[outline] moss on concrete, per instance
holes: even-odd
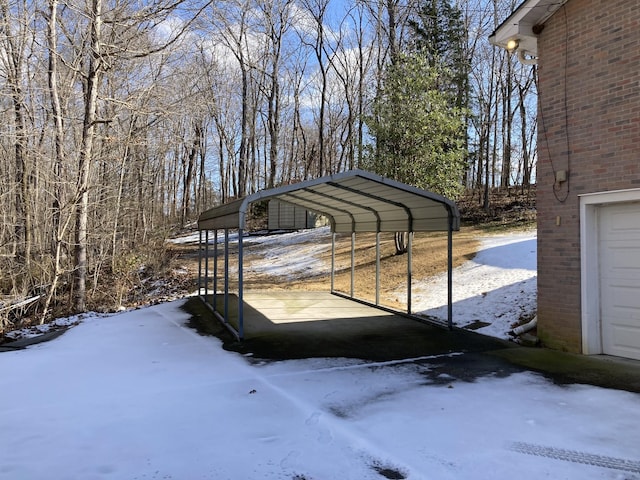
[[[562,352],[545,348],[534,348],[522,347],[517,349],[499,350],[490,353],[522,367],[545,374],[559,384],[580,383],[631,391],[640,393],[640,362],[614,357],[600,355],[590,356]]]

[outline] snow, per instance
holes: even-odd
[[[583,479],[640,480],[640,404],[640,395],[585,385],[558,386],[539,374],[523,371],[508,372],[476,367],[477,357],[457,351],[444,356],[378,363],[351,359],[318,359],[266,362],[223,350],[219,339],[201,336],[187,326],[189,319],[181,300],[113,315],[74,317],[60,323],[76,325],[59,338],[21,350],[0,353],[0,480],[65,479],[348,479],[358,480],[392,478],[423,479]],[[482,332],[502,337],[519,315],[535,313],[536,246],[535,231],[484,237],[480,254],[454,271],[454,317],[460,326],[478,320],[490,323]],[[295,234],[248,238],[249,243],[270,243],[270,257],[254,259],[254,267],[284,277],[327,267],[316,259],[328,246],[328,230],[322,229]],[[414,281],[414,306],[429,315],[445,316],[446,276]],[[282,269],[291,262],[274,261],[295,254],[301,266],[296,272]],[[300,252],[301,238],[307,250]]]
[[[537,276],[537,243],[535,230],[504,235],[483,236],[478,254],[472,259],[453,271],[453,318],[456,325],[462,327],[478,322],[490,324],[475,331],[500,338],[509,338],[508,333],[521,318],[531,318],[536,312]],[[444,321],[447,317],[447,275],[443,274],[434,278],[424,279],[412,287],[412,304],[415,312],[434,317]],[[406,295],[399,294],[398,298],[406,303]]]
[[[58,318],[48,323],[33,326],[8,332],[4,335],[9,339],[15,340],[20,339],[37,337],[43,334],[78,324],[82,319],[88,315],[94,315],[94,313],[89,314],[79,315],[63,318]]]
[[[287,279],[291,279],[301,276],[312,275],[316,273],[328,273],[329,269],[325,261],[319,256],[331,250],[331,234],[328,227],[321,228],[304,230],[299,232],[286,233],[278,235],[266,235],[245,239],[245,244],[249,249],[253,245],[260,245],[267,248],[261,249],[262,254],[260,258],[251,261],[251,272],[262,273]],[[286,260],[295,257],[295,261]]]
[[[247,235],[243,237],[247,253],[255,254],[256,250],[251,247],[269,247],[259,249],[259,253],[251,261],[251,272],[279,277],[286,280],[295,278],[299,276],[312,275],[316,273],[329,273],[329,267],[319,256],[331,249],[331,233],[329,227],[319,227],[321,228],[303,230],[299,231],[260,235]],[[174,243],[181,245],[198,243],[198,233],[181,236],[170,241]],[[216,239],[211,235],[209,239],[210,244],[217,243],[224,244],[224,235],[220,233]],[[237,233],[229,233],[229,245],[237,245],[238,237]],[[237,271],[237,265],[231,264],[228,271],[234,275]],[[295,258],[295,262],[287,261],[291,256]],[[222,250],[218,254],[223,255]]]
[[[422,479],[640,479],[640,428],[640,395],[582,385],[558,386],[539,375],[527,372],[468,375],[471,369],[451,368],[452,362],[465,362],[467,353],[455,352],[445,356],[376,363],[350,359],[313,359],[277,362],[262,362],[223,350],[218,338],[202,337],[186,326],[190,316],[180,309],[183,301],[173,302],[108,316],[89,317],[55,340],[0,355],[0,479],[372,479],[395,478]]]

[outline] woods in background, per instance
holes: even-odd
[[[81,312],[101,301],[118,306],[128,276],[159,261],[169,230],[192,222],[199,211],[255,191],[359,167],[381,171],[407,157],[429,164],[434,176],[414,171],[408,182],[453,196],[469,188],[488,206],[490,188],[535,183],[535,71],[488,44],[487,37],[516,6],[516,0],[379,0],[261,0],[118,2],[110,0],[0,0],[0,63],[1,167],[0,293],[8,299],[40,295],[39,314],[44,320],[53,308]],[[420,111],[432,126],[411,155],[382,140],[395,135],[396,147],[416,125],[399,128],[392,115],[404,115],[386,103],[401,88],[392,81],[412,78],[399,68],[415,73],[417,99],[434,107],[409,113],[414,121]],[[101,284],[117,288],[107,299]]]

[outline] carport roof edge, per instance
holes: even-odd
[[[246,215],[249,205],[257,201],[276,199],[325,215],[330,219],[333,231],[351,232],[352,231],[368,232],[383,231],[440,231],[459,230],[460,218],[458,208],[454,202],[440,195],[380,176],[363,170],[348,171],[298,183],[260,191],[202,212],[198,219],[198,230],[235,229],[245,229]]]

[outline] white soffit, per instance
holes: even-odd
[[[565,4],[569,0],[526,0],[501,24],[489,38],[491,44],[507,49],[507,43],[511,40],[517,40],[519,44],[518,50],[533,57],[537,57],[537,37],[541,30],[538,30],[555,12]]]

